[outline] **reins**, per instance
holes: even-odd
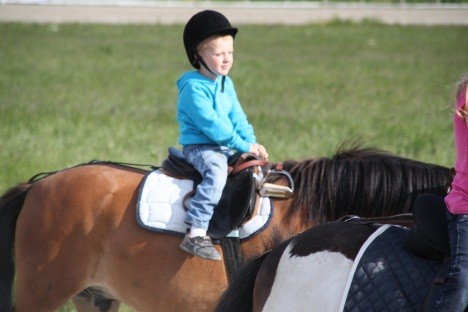
[[[146,171],[156,169],[157,167],[153,165],[143,164],[139,164],[123,162],[106,161],[100,160],[92,160],[86,163],[82,163],[74,166],[59,170],[39,173],[31,177],[28,181],[28,183],[34,183],[47,177],[57,173],[61,172],[78,167],[89,165],[114,165],[134,169]],[[148,169],[144,169],[141,167],[148,167]]]
[[[355,215],[347,215],[340,218],[336,221],[349,222],[361,224],[390,224],[397,225],[406,226],[414,224],[414,218],[412,213],[403,213],[389,216],[379,217],[370,217],[366,218]]]

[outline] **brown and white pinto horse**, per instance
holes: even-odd
[[[412,214],[408,214],[410,219],[395,223],[395,219],[381,220],[377,224],[370,220],[351,219],[347,222],[337,221],[320,224],[287,240],[265,254],[246,263],[237,274],[221,297],[216,312],[270,312],[293,311],[297,312],[314,311],[332,312],[341,311],[428,311],[422,308],[442,264],[441,258],[429,257],[416,251],[424,250],[434,252],[442,249],[432,243],[415,248],[409,248],[408,233],[416,228],[398,227],[388,228],[390,224],[405,225],[413,224]],[[388,229],[393,233],[388,236],[376,243],[360,266],[364,249],[371,245],[372,240]],[[445,205],[441,213],[436,212],[442,218],[434,222],[445,225]],[[442,234],[448,230],[440,228]],[[419,208],[427,210],[431,206]],[[446,243],[448,246],[448,237],[446,232]],[[430,226],[428,230],[435,231]],[[429,214],[434,216],[434,211]]]
[[[225,312],[296,311],[313,311],[334,312],[339,311],[344,289],[354,261],[362,245],[377,228],[370,225],[335,221],[318,225],[288,240],[261,256],[248,262],[240,271],[222,296],[217,307],[216,312]]]
[[[117,309],[122,301],[137,311],[213,311],[228,282],[223,262],[205,260],[191,256],[179,249],[180,237],[150,232],[140,227],[135,218],[138,188],[147,171],[113,164],[89,164],[66,169],[37,180],[18,185],[4,194],[0,200],[0,312],[54,311],[72,298],[80,311],[105,311]],[[444,195],[452,177],[448,168],[406,159],[368,148],[354,148],[340,151],[334,157],[284,162],[284,168],[293,176],[295,191],[293,198],[273,201],[274,214],[267,228],[253,238],[242,242],[241,247],[244,259],[261,254],[294,235],[318,224],[351,214],[367,217],[389,215],[410,211],[415,197],[422,192]]]

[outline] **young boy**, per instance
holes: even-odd
[[[195,14],[186,24],[183,36],[184,45],[190,64],[197,69],[184,73],[177,82],[178,90],[177,118],[180,131],[179,143],[183,146],[183,152],[186,160],[200,172],[202,179],[190,203],[185,222],[191,226],[179,247],[183,250],[200,257],[219,261],[222,257],[213,246],[211,240],[206,234],[214,209],[221,197],[227,178],[227,160],[236,151],[253,153],[264,158],[269,156],[262,145],[256,143],[253,127],[249,124],[237,98],[232,80],[227,76],[233,64],[233,42],[238,29],[233,27],[224,15],[215,11],[207,10]]]

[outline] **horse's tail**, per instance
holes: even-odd
[[[16,224],[18,217],[31,184],[23,183],[7,191],[0,199],[0,304],[0,312],[9,312],[13,311],[13,284],[15,272],[14,255],[14,247]]]
[[[252,311],[253,303],[253,292],[255,284],[255,280],[258,272],[264,260],[269,253],[267,253],[257,258],[256,258],[245,264],[232,280],[228,288],[221,297],[215,312],[245,312]]]

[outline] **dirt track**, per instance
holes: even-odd
[[[361,7],[357,6],[344,8],[335,7],[307,6],[299,7],[247,6],[235,7],[226,5],[217,7],[212,5],[209,8],[219,10],[229,17],[233,24],[303,24],[324,22],[336,18],[357,21],[365,19],[373,19],[389,24],[446,25],[468,25],[468,6],[459,8],[415,7],[406,8],[400,7]],[[208,8],[203,5],[187,7],[158,7],[98,6],[30,5],[10,5],[0,5],[0,22],[26,22],[49,23],[79,23],[130,24],[134,23],[141,24],[165,24],[184,23],[196,12]]]

